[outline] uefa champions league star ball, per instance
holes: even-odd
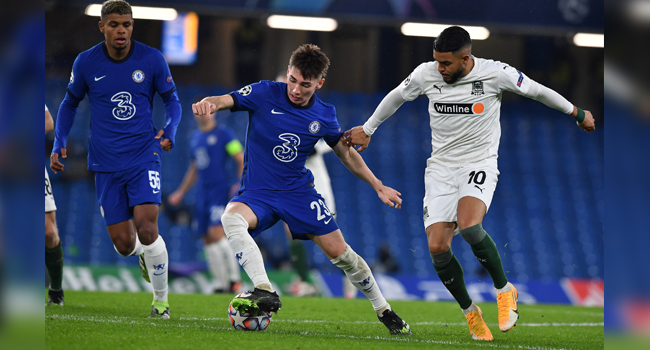
[[[272,316],[271,312],[260,311],[256,316],[249,313],[242,313],[238,310],[234,308],[231,302],[228,308],[228,316],[231,324],[236,330],[251,331],[264,331],[270,324]],[[237,294],[233,300],[240,297],[250,295],[248,292]]]

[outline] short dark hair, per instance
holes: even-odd
[[[443,30],[437,38],[434,43],[434,50],[438,52],[450,52],[454,53],[465,48],[469,46],[471,47],[472,42],[469,34],[466,30],[461,27],[457,26],[451,26]]]
[[[103,19],[107,16],[111,14],[125,15],[128,14],[132,15],[132,10],[131,6],[128,2],[121,0],[107,0],[102,4],[101,13],[101,18]]]
[[[290,60],[289,65],[297,68],[305,79],[320,78],[325,78],[330,64],[330,61],[317,45],[311,44],[303,44],[292,53]]]

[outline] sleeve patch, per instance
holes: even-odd
[[[249,95],[252,91],[252,86],[250,85],[248,85],[244,87],[237,91],[237,93],[243,96],[245,96]]]
[[[521,87],[521,85],[523,81],[524,77],[522,73],[520,72],[522,71],[517,70],[518,75],[519,73],[519,78],[517,82],[517,86],[520,87]]]

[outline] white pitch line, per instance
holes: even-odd
[[[98,318],[94,316],[53,315],[44,317],[51,317],[56,318],[76,320],[84,320],[101,322],[134,323],[142,323],[128,317]],[[603,327],[605,322],[577,323],[563,323],[550,322],[546,323],[517,323],[517,326],[530,327]],[[335,320],[306,320],[284,319],[273,319],[273,322],[290,323],[328,323],[328,322],[340,324],[379,324],[379,321],[351,321]],[[466,327],[467,323],[463,322],[457,323],[435,322],[416,322],[410,324],[421,326],[459,326]],[[228,318],[204,318],[180,317],[175,319],[182,321],[228,321]],[[497,323],[488,323],[489,326],[497,326]]]
[[[58,319],[78,321],[86,321],[106,323],[145,324],[149,324],[153,326],[187,328],[191,327],[218,330],[234,331],[233,327],[223,326],[209,326],[202,324],[195,323],[191,324],[181,324],[153,319],[149,320],[145,319],[140,320],[127,317],[108,317],[85,316],[63,315],[50,315],[44,317],[51,319]],[[298,333],[292,332],[268,330],[265,332],[280,334],[310,336],[317,336],[354,339],[421,343],[447,345],[462,346],[468,344],[455,341],[434,340],[405,338],[406,337],[357,336],[334,334],[335,335],[317,332],[302,332]],[[483,342],[474,342],[471,347],[485,347],[509,349],[540,350],[571,350],[571,348],[558,348],[517,345],[494,344]],[[184,318],[182,317],[178,320],[185,321],[227,321],[227,318]],[[530,323],[521,325],[538,327],[551,326],[569,325],[571,324],[553,323],[542,323],[538,324]],[[312,323],[330,321],[310,320],[275,320],[275,322]],[[435,323],[435,325],[441,325],[466,326],[466,323]],[[575,324],[573,325],[594,326],[602,326],[602,323],[587,323],[583,324]],[[364,321],[350,322],[337,322],[338,323],[377,323]]]

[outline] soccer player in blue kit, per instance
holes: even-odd
[[[91,135],[89,142],[88,169],[94,172],[97,197],[104,220],[116,251],[123,256],[139,256],[143,277],[153,285],[152,313],[148,316],[169,319],[168,286],[168,256],[165,243],[158,232],[158,214],[161,201],[160,173],[162,150],[168,151],[173,147],[175,135],[181,116],[181,107],[168,66],[161,52],[131,39],[133,23],[131,6],[126,1],[110,0],[103,3],[99,28],[105,37],[105,41],[78,55],[73,65],[70,81],[66,95],[59,109],[53,150],[50,158],[51,168],[55,173],[65,169],[58,157],[66,158],[67,139],[80,101],[88,94],[92,110]],[[166,126],[157,132],[152,121],[153,96],[156,91],[165,101]]]
[[[230,128],[217,124],[215,113],[207,116],[194,115],[199,129],[192,134],[190,142],[191,158],[190,164],[180,185],[168,198],[168,202],[174,206],[179,205],[187,192],[198,182],[198,188],[196,192],[195,215],[196,232],[202,235],[208,268],[214,279],[220,283],[220,288],[215,289],[215,293],[224,293],[237,292],[241,287],[241,275],[240,268],[224,232],[220,219],[231,196],[239,187],[239,182],[243,169],[244,158],[242,145]],[[237,182],[233,184],[233,179],[229,179],[226,163],[231,157],[237,165]]]
[[[305,167],[305,162],[317,142],[323,138],[352,173],[373,187],[382,201],[391,207],[401,208],[400,192],[382,184],[374,175],[354,148],[344,146],[340,139],[341,133],[334,106],[323,102],[315,95],[315,91],[323,86],[330,61],[317,45],[304,44],[292,53],[287,71],[288,83],[264,81],[246,86],[236,92],[220,96],[208,97],[193,105],[195,115],[206,116],[219,110],[246,111],[249,115],[245,153],[245,166],[238,195],[230,201],[221,219],[226,235],[239,262],[253,282],[255,289],[247,296],[234,299],[232,305],[243,312],[276,312],[283,306],[277,294],[273,289],[265,270],[261,253],[253,238],[280,220],[287,223],[294,239],[312,240],[320,247],[331,262],[343,270],[354,285],[370,300],[379,319],[392,334],[412,335],[409,325],[394,312],[383,296],[367,263],[347,245],[323,198],[313,187],[314,176]]]

